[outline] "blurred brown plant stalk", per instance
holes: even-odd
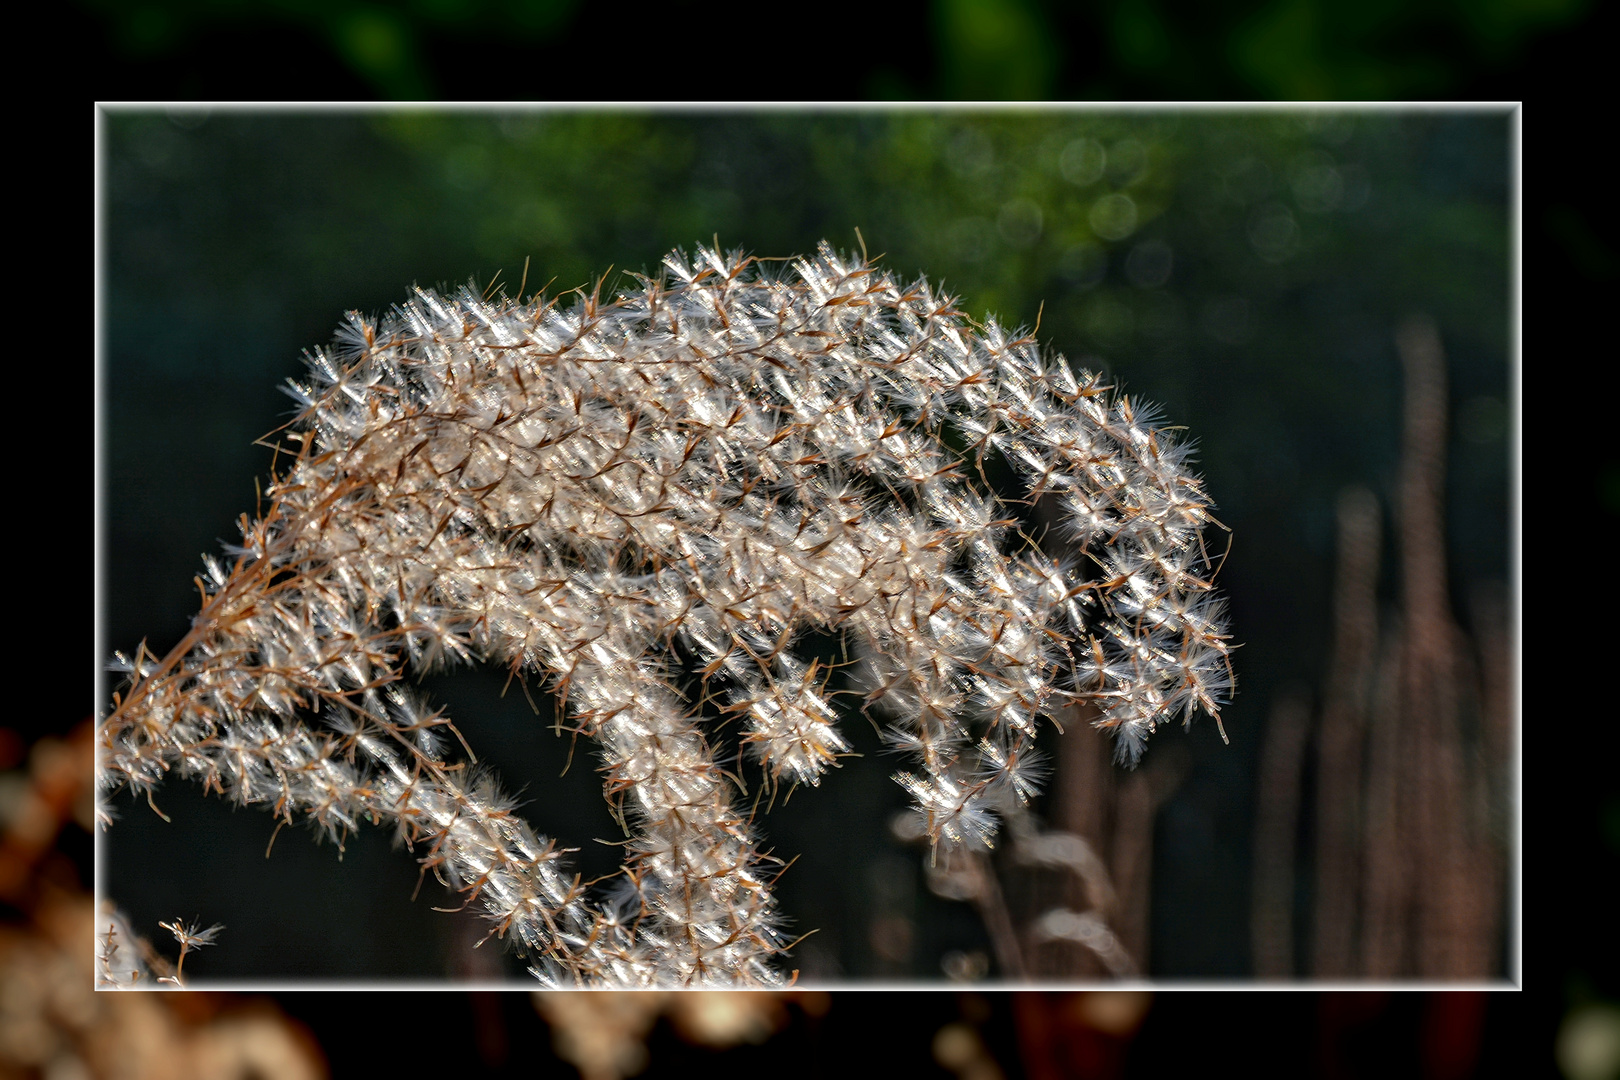
[[[1506,873],[1512,836],[1511,789],[1515,755],[1513,673],[1507,610],[1500,584],[1477,585],[1469,599],[1474,631],[1465,633],[1451,614],[1443,521],[1447,402],[1445,358],[1437,327],[1424,315],[1403,322],[1395,340],[1405,372],[1404,436],[1397,499],[1400,590],[1398,610],[1380,620],[1378,590],[1382,530],[1378,499],[1365,488],[1346,489],[1339,502],[1333,659],[1315,725],[1306,695],[1297,691],[1279,696],[1272,713],[1258,784],[1252,936],[1256,975],[1273,978],[1370,979],[1485,980],[1504,976]],[[1301,788],[1315,736],[1315,904],[1304,955],[1295,957],[1295,849]]]

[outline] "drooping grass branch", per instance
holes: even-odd
[[[848,749],[819,666],[795,655],[795,638],[813,630],[843,634],[863,650],[870,693],[917,764],[898,775],[934,845],[983,845],[1038,790],[1037,719],[1076,701],[1095,702],[1123,761],[1134,763],[1159,724],[1217,711],[1232,686],[1225,621],[1202,536],[1211,507],[1180,443],[1144,407],[992,321],[978,326],[923,280],[911,285],[826,247],[783,268],[712,250],[668,256],[659,275],[607,302],[595,291],[572,303],[417,292],[381,321],[354,315],[290,390],[303,411],[277,438],[290,455],[228,562],[209,558],[194,628],[169,655],[121,658],[132,679],[100,724],[102,786],[150,794],[172,772],[290,822],[302,816],[337,841],[366,821],[387,823],[445,883],[480,902],[497,934],[517,942],[547,983],[781,983],[772,869],[716,760],[703,715],[675,690],[676,655],[689,657],[771,782],[815,785]],[[447,752],[456,728],[406,690],[405,675],[476,660],[542,678],[563,703],[571,727],[599,743],[606,794],[633,832],[620,877],[606,896],[589,896],[555,844],[517,817],[491,777]],[[1055,496],[1079,558],[1049,559],[1018,527],[1017,503]],[[1025,486],[1020,498],[999,496],[983,478],[990,457],[1003,459]]]

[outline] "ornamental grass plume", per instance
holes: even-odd
[[[186,637],[161,659],[142,648],[117,662],[131,677],[100,724],[100,783],[147,795],[171,772],[339,840],[363,821],[386,823],[444,883],[480,903],[497,934],[522,948],[541,982],[558,985],[783,984],[775,959],[787,946],[771,893],[775,870],[733,795],[705,728],[729,718],[769,784],[816,785],[847,749],[822,666],[795,656],[794,639],[811,631],[843,634],[866,656],[867,704],[882,706],[916,764],[898,775],[934,845],[981,845],[1038,790],[1037,719],[1075,700],[1096,702],[1122,762],[1134,763],[1159,724],[1217,711],[1232,687],[1225,621],[1201,535],[1212,507],[1179,442],[1144,407],[992,321],[976,325],[924,280],[905,286],[872,265],[826,246],[783,267],[710,249],[668,255],[661,271],[608,302],[582,291],[574,304],[420,290],[380,321],[353,314],[290,390],[303,411],[278,436],[289,456],[226,561],[206,556],[202,607]],[[555,842],[535,832],[475,761],[444,711],[429,711],[408,688],[407,674],[478,660],[542,679],[558,697],[571,730],[597,740],[606,796],[633,835],[609,893],[589,896]],[[1023,480],[1022,501],[1057,500],[1082,562],[1044,556],[983,476],[995,456]],[[700,706],[676,690],[681,678],[702,679]]]

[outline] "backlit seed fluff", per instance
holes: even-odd
[[[794,652],[797,637],[839,634],[863,660],[860,681],[915,764],[898,775],[935,844],[991,844],[1000,816],[1034,796],[1045,771],[1033,746],[1041,718],[1076,701],[1094,703],[1129,763],[1160,723],[1217,711],[1232,689],[1225,622],[1201,536],[1212,508],[1181,444],[1145,408],[992,321],[978,326],[923,280],[910,285],[823,244],[815,256],[774,264],[700,248],[611,300],[514,300],[420,290],[380,321],[354,315],[289,390],[302,412],[280,438],[292,456],[226,564],[210,559],[203,610],[173,654],[119,659],[131,680],[100,725],[102,787],[149,793],[172,771],[340,840],[364,821],[387,823],[443,881],[481,903],[495,933],[523,947],[548,984],[782,984],[783,938],[771,888],[775,873],[714,754],[716,716],[727,719],[770,783],[817,784],[848,750],[827,670]],[[571,726],[599,742],[606,795],[633,832],[621,876],[605,893],[588,896],[554,844],[520,819],[489,776],[458,768],[460,733],[408,691],[406,675],[466,660],[498,664],[541,679],[564,701]],[[1073,543],[1066,553],[1035,550],[1018,514],[1043,496]],[[985,461],[1000,458],[1020,480],[1015,492],[987,488]],[[708,691],[702,705],[675,685],[699,675]]]

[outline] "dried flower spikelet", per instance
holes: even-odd
[[[1035,795],[1042,773],[1032,748],[1040,717],[1076,699],[1095,702],[1128,763],[1160,723],[1218,709],[1232,687],[1225,622],[1200,534],[1212,509],[1180,443],[1144,407],[993,322],[978,327],[924,280],[910,285],[827,246],[782,267],[701,247],[611,300],[514,300],[420,290],[381,321],[355,315],[290,390],[303,412],[281,437],[292,458],[228,565],[210,559],[203,608],[185,641],[161,661],[142,651],[125,663],[132,680],[102,724],[102,784],[149,794],[173,770],[242,803],[262,803],[339,841],[362,821],[389,821],[443,880],[481,901],[496,929],[536,955],[535,974],[555,984],[780,983],[770,959],[783,949],[765,860],[696,713],[672,683],[683,655],[741,722],[741,740],[772,782],[816,784],[847,750],[822,670],[792,652],[804,633],[840,633],[867,657],[871,693],[918,764],[900,776],[935,842],[990,844],[1000,812]],[[616,901],[588,902],[551,841],[531,831],[489,782],[469,783],[448,756],[460,734],[401,688],[404,675],[477,660],[548,679],[576,729],[600,742],[607,796],[635,832]],[[1078,556],[1060,563],[1032,548],[1011,506],[1048,496],[1060,504]],[[1004,458],[1024,489],[999,495],[981,480],[986,456]]]

